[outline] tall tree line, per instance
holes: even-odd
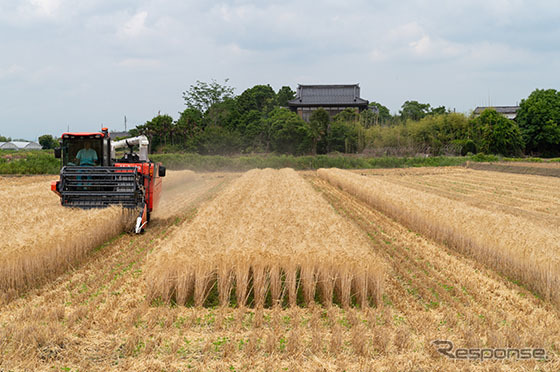
[[[214,81],[207,83],[198,81],[182,94],[186,108],[175,121],[170,115],[159,115],[132,130],[131,135],[144,134],[149,137],[153,151],[173,152],[178,151],[197,152],[202,154],[275,153],[300,154],[322,154],[334,152],[351,153],[367,153],[383,155],[412,155],[419,154],[446,155],[483,152],[510,156],[531,155],[560,156],[560,93],[555,90],[536,90],[526,99],[522,100],[516,120],[509,120],[490,108],[477,117],[452,112],[443,106],[434,107],[429,104],[411,100],[404,102],[399,113],[392,115],[388,108],[377,102],[370,103],[370,109],[359,113],[350,108],[332,117],[323,109],[315,110],[307,123],[287,108],[287,102],[295,97],[295,92],[289,87],[285,86],[275,92],[270,85],[256,85],[236,95],[226,79],[222,84]]]

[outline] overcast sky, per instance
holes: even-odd
[[[423,1],[328,1],[292,0],[274,1],[120,0],[0,0],[0,135],[34,140],[44,133],[59,135],[69,127],[71,131],[93,131],[105,125],[115,130],[124,130],[124,115],[128,120],[128,128],[143,123],[161,112],[176,117],[184,108],[182,93],[198,80],[204,81],[229,79],[237,94],[256,84],[269,84],[276,90],[286,84],[296,89],[297,84],[360,84],[362,98],[380,102],[396,113],[405,100],[414,100],[467,113],[479,105],[514,105],[537,88],[560,88],[560,4],[556,1],[487,0]]]

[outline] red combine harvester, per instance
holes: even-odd
[[[53,181],[50,189],[60,196],[62,206],[75,207],[85,209],[106,207],[112,205],[120,205],[126,208],[139,210],[135,228],[136,233],[140,233],[150,219],[150,214],[157,206],[160,196],[162,185],[161,177],[165,177],[166,169],[159,163],[151,162],[148,158],[148,149],[149,142],[145,135],[112,142],[106,127],[100,133],[63,133],[62,138],[61,148],[55,149],[55,158],[62,158],[62,167],[59,181]],[[116,159],[115,150],[128,147],[129,151],[120,159]],[[133,146],[138,146],[139,150],[137,154],[133,152]]]

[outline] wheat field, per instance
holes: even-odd
[[[292,171],[266,171],[238,174],[186,174],[185,183],[178,174],[171,177],[159,211],[166,217],[154,216],[146,232],[140,235],[121,235],[54,280],[48,281],[7,304],[0,304],[0,368],[5,370],[156,371],[167,370],[234,371],[485,371],[557,371],[560,367],[557,357],[560,326],[557,310],[551,304],[473,260],[404,226],[360,199],[308,171],[301,178]],[[303,236],[316,239],[305,245],[334,252],[341,249],[329,241],[346,242],[356,238],[339,238],[341,227],[367,236],[367,249],[375,252],[376,262],[383,267],[384,277],[381,301],[374,307],[342,306],[337,299],[327,308],[321,302],[321,289],[316,290],[316,302],[306,303],[302,271],[295,277],[301,282],[296,303],[306,306],[289,306],[289,294],[284,299],[285,306],[271,306],[271,275],[258,278],[268,289],[264,307],[256,307],[251,269],[249,273],[246,306],[219,306],[218,278],[204,306],[196,306],[193,296],[181,306],[146,298],[154,284],[150,280],[154,263],[165,255],[177,258],[182,266],[187,259],[169,251],[170,247],[191,249],[187,237],[205,238],[207,244],[218,241],[237,246],[248,239],[276,244],[273,251],[279,250],[281,242],[304,242]],[[461,361],[448,359],[437,353],[431,342],[437,339],[450,339],[459,347],[544,347],[550,360]],[[195,254],[194,259],[205,258],[215,251],[199,242],[193,247],[208,250],[203,254]],[[229,269],[240,261],[239,250],[230,249]],[[303,215],[301,219],[286,213],[281,200]],[[263,227],[264,221],[277,213],[283,216],[269,228]],[[426,170],[422,174],[448,176],[453,170]],[[273,242],[259,235],[274,230],[279,237]],[[230,300],[236,302],[237,293],[232,289]],[[310,226],[322,220],[328,222],[319,227]],[[239,211],[239,218],[232,218],[231,210]],[[168,270],[174,263],[168,262],[160,270]],[[215,215],[217,224],[206,223]],[[221,280],[222,290],[229,282]],[[216,302],[207,307],[213,295]],[[230,284],[235,287],[234,271]]]
[[[428,192],[406,185],[407,181],[395,182],[393,177],[369,177],[337,169],[320,169],[317,174],[322,178],[365,201],[373,207],[385,213],[413,229],[431,238],[446,244],[495,268],[509,277],[524,283],[548,299],[560,304],[560,295],[557,290],[560,284],[560,231],[552,216],[552,222],[543,224],[530,218],[498,210],[480,207],[456,198],[452,199],[438,195],[438,191]],[[474,177],[482,177],[478,181],[491,182],[500,182],[499,178],[516,180],[527,176],[495,174],[492,181],[485,181],[491,177],[476,173]],[[536,188],[548,189],[558,181],[544,177],[532,176],[536,178]],[[438,176],[432,180],[440,188],[445,188],[445,177]],[[475,193],[474,198],[478,198],[484,187],[479,187]],[[496,200],[508,200],[497,195]]]
[[[59,196],[50,191],[50,183],[55,179],[51,176],[36,176],[32,177],[0,177],[0,203],[4,206],[0,213],[0,234],[3,238],[0,247],[0,301],[9,301],[19,294],[48,281],[80,262],[93,249],[101,247],[104,243],[121,233],[130,230],[135,217],[132,211],[116,207],[85,210],[61,207]],[[174,190],[188,184],[194,183],[198,178],[193,171],[172,171],[164,178],[162,199],[153,216],[156,219],[165,219],[191,201],[188,196],[178,197]],[[208,177],[196,184],[204,188],[212,181]]]
[[[129,212],[116,207],[100,210],[80,210],[61,207],[59,197],[50,191],[50,182],[53,177],[31,177],[29,178],[12,178],[0,179],[2,190],[0,194],[0,203],[3,207],[0,214],[0,235],[2,239],[0,246],[0,291],[4,300],[9,300],[21,292],[53,278],[80,260],[91,250],[99,246],[127,228],[131,220]]]
[[[503,275],[489,262],[407,224],[359,195],[336,186],[314,172],[257,170],[246,173],[169,173],[160,204],[144,234],[120,234],[58,274],[35,285],[7,303],[0,303],[0,369],[18,371],[160,371],[165,370],[234,371],[559,371],[560,325],[558,306],[515,280]],[[480,209],[487,217],[516,218],[530,235],[534,224],[550,230],[554,225],[543,217],[555,218],[555,181],[542,177],[483,172],[460,168],[417,169],[349,172],[360,179],[360,187],[376,181],[376,194],[394,204],[399,193],[411,208],[429,208],[426,203],[414,207],[409,200],[411,195],[427,195],[447,200],[452,209],[443,204],[429,205],[434,213],[445,214],[445,219],[434,220],[440,225],[453,221],[458,206]],[[451,340],[457,348],[543,348],[549,360],[451,360],[436,352],[433,340]],[[382,273],[382,288],[368,295],[369,306],[361,305],[365,280],[357,270],[350,277],[330,269],[354,255],[380,266],[371,275]],[[57,199],[48,189],[48,177],[0,178],[0,189],[47,185],[42,196]],[[323,294],[332,292],[332,304],[323,302]],[[237,292],[237,277],[245,279]],[[350,291],[345,304],[340,295]],[[272,262],[281,262],[276,273]],[[180,276],[192,280],[177,283]]]
[[[300,295],[307,306],[317,300],[330,308],[334,300],[346,308],[354,302],[363,307],[380,301],[383,284],[383,269],[366,236],[352,225],[336,214],[324,199],[292,169],[274,170],[250,170],[237,180],[196,216],[195,220],[187,224],[162,245],[158,253],[150,257],[147,278],[149,298],[185,304],[191,303],[198,307],[206,303],[213,292],[220,305],[227,306],[233,298],[233,304],[242,307],[248,305],[258,308],[283,304],[295,306]]]
[[[432,169],[389,170],[384,172],[376,171],[362,171],[354,173],[376,178],[420,191],[463,202],[471,206],[496,212],[524,218],[531,223],[536,223],[554,230],[560,226],[560,195],[556,192],[560,186],[560,179],[533,175],[522,175],[465,169],[461,167],[453,167],[444,170]]]

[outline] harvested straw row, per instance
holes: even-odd
[[[334,301],[347,308],[354,303],[363,306],[379,302],[383,283],[383,267],[372,251],[369,239],[356,227],[335,213],[330,205],[292,169],[275,170],[251,170],[233,183],[202,210],[192,222],[183,224],[157,252],[148,258],[147,268],[148,298],[202,306],[209,303],[218,303],[224,306],[231,304],[260,307],[285,304],[292,306],[303,303],[309,304],[317,300],[329,307]]]
[[[558,204],[560,196],[554,193],[560,186],[560,178],[538,176],[534,175],[522,175],[469,169],[465,174],[456,174],[442,175],[442,179],[452,182],[457,182],[457,186],[480,189],[500,195],[513,195],[517,198],[535,198],[545,200],[550,200]]]
[[[0,235],[3,239],[0,243],[0,297],[12,297],[17,293],[53,278],[81,259],[91,250],[124,230],[127,223],[133,219],[128,216],[128,212],[116,207],[100,210],[76,210],[62,207],[57,196],[50,192],[50,182],[43,180],[34,183],[27,179],[20,185],[12,180],[0,193],[0,204],[4,206],[0,214]]]
[[[557,290],[560,284],[560,233],[539,225],[520,217],[474,207],[462,202],[423,192],[385,181],[381,178],[365,177],[349,172],[336,169],[320,169],[317,174],[323,178],[411,228],[462,252],[472,256],[511,277],[521,281],[556,303],[560,303],[560,294]]]

